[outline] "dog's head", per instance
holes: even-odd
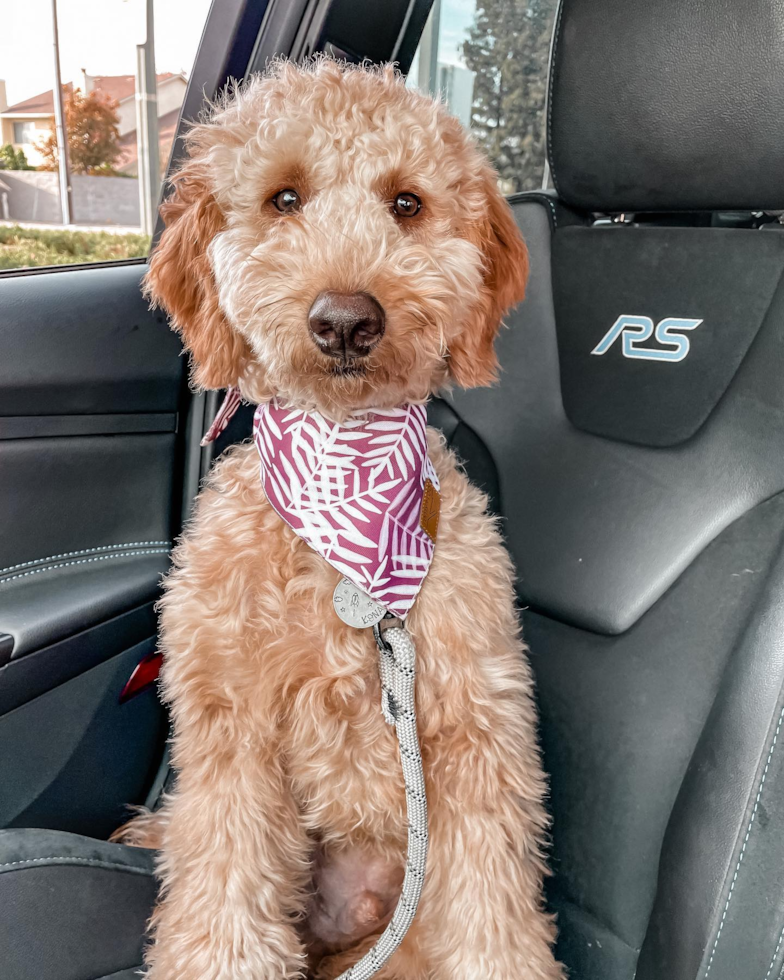
[[[188,136],[189,157],[174,179],[174,191],[162,208],[166,229],[152,257],[146,284],[148,296],[167,309],[191,353],[194,382],[209,389],[238,385],[247,399],[258,403],[277,394],[299,409],[317,409],[339,419],[354,409],[422,400],[451,380],[463,387],[487,384],[495,377],[494,340],[504,313],[524,295],[528,256],[508,206],[498,191],[494,172],[457,121],[434,101],[409,89],[392,68],[367,71],[323,60],[302,69],[282,62],[229,97]]]

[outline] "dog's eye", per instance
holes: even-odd
[[[299,195],[294,189],[283,189],[273,196],[272,202],[277,209],[283,213],[288,213],[296,211],[301,208],[301,200]]]
[[[401,217],[411,217],[417,214],[420,210],[422,206],[421,200],[415,195],[411,193],[405,192],[397,195],[393,202],[392,208],[395,214]]]

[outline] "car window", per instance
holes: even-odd
[[[0,43],[0,270],[116,260],[146,256],[149,247],[151,227],[189,76],[211,0],[56,0],[57,45],[51,0],[27,0],[4,9]],[[68,162],[69,209],[64,212],[55,100],[55,51],[59,56],[65,143]],[[151,46],[143,44],[151,32],[154,64],[147,72],[147,86],[140,79]],[[156,107],[146,123],[140,106]]]
[[[506,194],[542,187],[545,164],[545,104],[549,51],[557,0],[435,0],[409,75],[407,83],[442,98],[450,109],[472,131],[497,170],[501,187]]]

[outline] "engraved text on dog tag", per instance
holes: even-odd
[[[378,603],[360,590],[345,577],[337,585],[333,594],[333,603],[335,610],[342,621],[353,627],[360,628],[371,627],[380,622],[386,613],[385,607]]]

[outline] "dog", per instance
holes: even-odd
[[[506,311],[523,298],[528,268],[526,248],[491,168],[459,123],[439,103],[408,88],[392,67],[369,69],[322,59],[301,68],[282,61],[227,95],[187,136],[188,153],[162,211],[166,229],[151,259],[145,290],[153,303],[165,308],[190,354],[193,383],[202,389],[238,388],[249,403],[278,402],[340,422],[366,409],[425,403],[440,388],[490,384],[498,372],[493,343]],[[396,737],[381,715],[377,654],[372,632],[346,626],[335,614],[331,599],[340,575],[281,520],[262,492],[256,448],[248,443],[233,447],[215,465],[176,550],[161,605],[162,691],[171,709],[176,787],[157,812],[140,815],[117,835],[128,843],[159,848],[162,887],[146,958],[148,980],[284,980],[304,976],[336,978],[375,943],[400,894],[406,850],[405,802]],[[548,820],[529,669],[515,608],[514,572],[483,492],[470,484],[441,435],[429,429],[427,450],[440,482],[442,504],[435,555],[406,625],[417,647],[417,704],[429,810],[430,852],[424,890],[415,922],[379,980],[559,980],[564,974],[552,951],[556,930],[542,898]],[[314,306],[327,302],[354,326],[350,332],[314,327]]]

